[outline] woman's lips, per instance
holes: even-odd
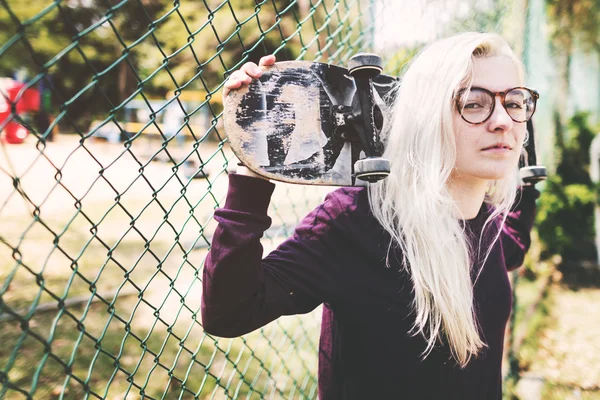
[[[493,146],[491,147],[485,148],[481,151],[487,153],[499,154],[502,154],[511,152],[512,148],[505,146]]]

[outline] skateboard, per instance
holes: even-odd
[[[230,147],[241,163],[256,173],[269,179],[288,183],[333,186],[362,186],[386,178],[390,170],[389,161],[382,158],[384,148],[380,136],[387,108],[391,105],[393,90],[400,82],[399,78],[382,74],[382,59],[375,54],[361,53],[351,58],[347,68],[331,64],[305,61],[290,61],[278,62],[264,70],[262,76],[246,86],[231,92],[224,100],[224,126]],[[520,174],[524,184],[534,184],[546,178],[546,168],[536,165],[532,120],[528,124],[530,139],[520,163]]]
[[[278,62],[264,70],[262,76],[243,88],[230,92],[224,102],[224,125],[229,144],[233,152],[246,167],[267,178],[290,183],[335,186],[357,186],[385,178],[389,172],[389,162],[381,158],[383,147],[379,136],[382,128],[385,109],[389,104],[388,96],[399,79],[382,74],[381,59],[374,54],[359,54],[351,59],[348,68],[325,63],[302,61],[290,61]]]

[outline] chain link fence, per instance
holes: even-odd
[[[0,173],[0,398],[14,399],[81,398],[122,399],[153,398],[317,398],[316,365],[320,310],[304,316],[282,318],[255,332],[237,339],[221,339],[205,334],[199,315],[202,267],[215,225],[211,214],[224,200],[232,159],[222,127],[221,89],[227,76],[246,62],[274,52],[279,59],[310,59],[342,64],[359,51],[377,51],[387,59],[386,74],[396,74],[423,44],[456,30],[473,29],[513,32],[512,42],[523,51],[525,3],[497,1],[287,0],[209,0],[189,2],[158,0],[0,0],[0,101],[0,129],[2,133]],[[295,225],[330,189],[278,184],[269,213],[275,222],[263,241],[267,252],[291,233]]]

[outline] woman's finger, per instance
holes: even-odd
[[[259,78],[262,74],[262,70],[253,62],[247,62],[241,67],[240,71],[253,78]]]
[[[272,55],[263,56],[259,61],[259,66],[263,67],[265,66],[269,66],[273,65],[276,61],[276,56],[271,54]]]
[[[228,81],[229,81],[238,88],[239,84],[240,83],[244,84],[248,84],[252,81],[252,77],[249,76],[245,73],[239,70],[237,70],[232,73]]]
[[[248,62],[242,65],[240,69],[233,72],[225,83],[223,90],[223,97],[227,96],[231,90],[236,90],[243,86],[251,83],[252,79],[256,79],[262,77],[262,67],[272,66],[275,62],[277,58],[273,55],[268,55],[261,58],[258,65],[253,62]]]
[[[246,74],[238,70],[234,71],[224,84],[223,92],[223,96],[226,97],[231,90],[239,89],[242,85],[246,84],[250,84],[252,82],[252,78]]]

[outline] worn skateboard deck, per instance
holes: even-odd
[[[356,89],[353,79],[345,68],[329,64],[304,61],[286,61],[266,68],[262,76],[247,86],[231,92],[224,101],[224,125],[231,149],[244,165],[258,174],[274,180],[292,183],[335,186],[365,185],[366,182],[353,178],[353,164],[360,157],[357,147],[360,143],[343,141],[333,135],[332,106],[337,105],[350,106]],[[377,103],[384,107],[384,99],[398,78],[378,74],[373,80]]]

